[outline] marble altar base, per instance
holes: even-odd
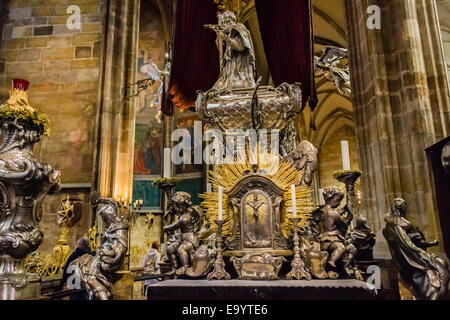
[[[370,287],[367,283],[361,281],[352,280],[292,280],[258,281],[232,280],[225,281],[191,280],[171,280],[165,281],[149,286],[146,293],[148,300],[242,300],[355,300],[376,300],[378,296],[376,290]]]

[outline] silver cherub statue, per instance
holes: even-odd
[[[191,260],[192,252],[197,250],[199,247],[199,233],[202,227],[201,209],[192,205],[190,194],[185,192],[176,192],[170,202],[171,204],[171,213],[177,216],[178,220],[172,224],[163,227],[163,232],[170,233],[176,231],[180,233],[172,234],[168,243],[166,243],[167,253],[170,262],[177,275],[181,275],[186,274],[186,269],[191,266],[192,262]]]
[[[329,258],[327,262],[327,266],[332,273],[337,272],[348,277],[354,277],[359,280],[363,279],[360,271],[355,265],[354,259],[357,251],[352,239],[349,235],[349,229],[353,216],[352,210],[347,205],[341,209],[337,209],[344,197],[344,193],[336,186],[331,186],[324,189],[323,194],[325,201],[325,206],[314,211],[313,214],[314,230],[320,232],[319,238],[321,246],[321,250],[329,252]]]

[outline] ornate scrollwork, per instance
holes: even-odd
[[[235,130],[252,128],[252,97],[254,92],[254,88],[247,88],[245,89],[234,89],[225,94],[212,89],[205,93],[201,91],[197,92],[197,97],[196,108],[204,122],[210,127],[219,129],[224,132],[228,129]],[[302,95],[301,85],[298,83],[291,85],[284,83],[276,88],[263,86],[259,87],[256,93],[258,97],[258,104],[257,108],[261,113],[262,124],[260,129],[276,129],[283,130],[288,123],[288,120],[292,118],[301,111],[302,99]]]
[[[18,123],[13,120],[2,120],[0,124],[0,194],[1,198],[0,215],[0,271],[0,281],[6,283],[8,287],[22,287],[26,285],[26,276],[23,267],[23,259],[39,247],[43,239],[43,233],[39,226],[41,215],[40,207],[45,195],[53,189],[59,189],[60,172],[55,170],[49,165],[38,162],[32,152],[34,144],[40,140],[40,133],[37,128]],[[14,274],[15,281],[11,281],[11,274]]]
[[[250,253],[241,258],[231,257],[230,261],[232,261],[236,271],[238,273],[239,279],[246,280],[277,280],[279,272],[283,263],[287,261],[284,257],[273,257],[266,253]]]

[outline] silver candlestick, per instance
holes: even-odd
[[[229,281],[231,278],[230,274],[226,272],[225,267],[225,263],[222,257],[223,246],[222,229],[224,222],[223,220],[216,220],[215,223],[217,224],[218,228],[216,235],[216,243],[217,249],[216,247],[217,255],[215,261],[213,265],[213,270],[212,272],[208,274],[207,279],[210,280],[215,279],[220,280],[224,278]]]
[[[292,279],[296,279],[300,280],[304,278],[311,281],[311,275],[306,269],[305,264],[302,258],[300,244],[300,239],[298,235],[298,223],[301,219],[296,217],[289,219],[293,222],[294,240],[294,258],[291,264],[292,268],[291,271],[287,274],[286,278],[290,280]]]

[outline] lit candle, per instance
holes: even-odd
[[[164,158],[163,177],[166,178],[170,178],[171,176],[171,149],[169,148],[164,148]]]
[[[207,193],[211,193],[212,191],[212,187],[211,183],[207,183]]]
[[[297,217],[296,204],[296,194],[295,185],[293,185],[295,184],[291,185],[292,204],[292,209],[294,219],[295,218]]]
[[[325,203],[325,201],[323,195],[323,190],[321,187],[319,190],[319,205],[324,205]]]
[[[218,189],[218,220],[221,221],[223,220],[223,210],[222,206],[223,196],[223,187],[220,186]]]
[[[350,160],[349,149],[349,145],[348,141],[344,140],[342,141],[341,142],[341,148],[342,158],[343,170],[350,170]]]

